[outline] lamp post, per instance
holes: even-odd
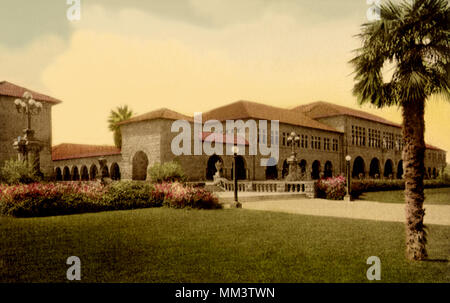
[[[294,132],[291,132],[287,139],[287,144],[292,146],[291,147],[291,155],[287,160],[287,162],[289,166],[289,172],[287,178],[286,176],[286,180],[291,181],[298,181],[299,177],[297,173],[297,162],[295,149],[295,145],[300,139],[298,135]]]
[[[31,115],[38,115],[42,110],[42,103],[35,101],[31,93],[26,91],[23,95],[23,99],[16,99],[14,102],[17,112],[22,114],[26,116],[27,120],[27,127],[24,131],[24,138],[19,137],[14,141],[13,146],[19,153],[19,160],[27,161],[32,168],[35,175],[40,174],[40,158],[39,154],[42,148],[42,143],[34,138],[34,130],[31,129]]]
[[[349,202],[351,201],[351,197],[350,190],[351,189],[350,184],[351,180],[350,175],[350,165],[351,157],[350,155],[346,155],[345,159],[346,161],[346,176],[347,180],[346,189],[346,196],[345,194],[344,200]]]
[[[239,150],[238,146],[234,145],[232,148],[232,149],[234,160],[233,178],[234,180],[234,197],[235,207],[237,208],[239,208],[243,205],[239,202],[238,201],[238,190],[237,171],[237,155],[239,151]]]

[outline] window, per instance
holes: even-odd
[[[308,136],[306,135],[301,135],[301,147],[304,148],[308,148]]]
[[[285,132],[283,132],[282,135],[282,146],[286,146],[287,140],[286,142],[286,137],[287,137]]]
[[[338,151],[338,140],[336,139],[332,139],[332,145],[333,143],[332,148],[333,151]]]
[[[330,139],[328,138],[324,138],[324,150],[330,150]]]
[[[366,129],[362,127],[352,125],[352,145],[361,146],[365,146],[366,144]]]
[[[271,145],[278,145],[279,143],[279,135],[278,131],[272,131],[271,129],[271,137],[270,139]]]

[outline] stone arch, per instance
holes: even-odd
[[[371,161],[370,163],[369,172],[369,176],[372,178],[378,178],[381,176],[380,171],[380,162],[378,158],[374,157]]]
[[[79,181],[80,179],[79,171],[77,166],[73,166],[71,172],[71,177],[72,181]]]
[[[132,179],[135,180],[146,180],[147,178],[147,170],[149,162],[147,155],[142,151],[139,151],[134,154],[132,161]]]
[[[387,177],[393,176],[393,164],[392,160],[388,159],[387,159],[384,166],[384,177],[389,178]]]
[[[120,180],[121,178],[121,174],[119,165],[115,162],[113,162],[110,167],[110,178],[113,180]]]
[[[428,169],[427,178],[431,178],[432,171],[430,166],[429,168],[428,166]]]
[[[307,170],[307,161],[304,159],[302,159],[298,164],[298,165],[300,169],[300,173],[305,174]]]
[[[60,167],[56,167],[55,172],[55,177],[56,181],[62,181],[63,179],[62,172]]]
[[[96,165],[94,164],[92,164],[89,170],[89,176],[90,180],[95,180],[97,178],[98,174],[98,170]]]
[[[435,179],[437,178],[437,171],[435,167],[434,167],[432,171],[432,178]]]
[[[89,173],[86,165],[83,165],[80,170],[80,173],[81,181],[88,181],[89,179]]]
[[[246,163],[244,157],[240,155],[236,156],[236,168],[237,180],[244,180],[247,178],[246,173]],[[232,177],[234,180],[234,160],[233,162],[233,167],[231,171]]]
[[[289,163],[288,165],[286,158],[283,162],[282,171],[282,178],[284,179],[289,173]]]
[[[215,165],[216,165],[217,162],[221,162],[223,166],[223,159],[219,156],[215,154],[213,154],[208,158],[206,166],[206,180],[213,180],[214,178],[214,176],[217,170]],[[223,177],[223,167],[220,172],[220,173]]]
[[[272,165],[267,165],[266,167],[265,174],[266,180],[273,180],[278,178],[278,168],[276,164]],[[267,164],[276,163],[276,161],[275,159],[271,157],[268,161]]]
[[[396,173],[397,179],[402,179],[403,177],[404,172],[403,169],[403,160],[400,160],[397,166],[397,175]]]
[[[71,179],[71,175],[69,167],[65,166],[63,169],[63,181],[70,181]]]
[[[321,164],[319,160],[315,160],[312,164],[312,168],[311,177],[313,179],[319,179],[320,177],[321,168]]]
[[[324,168],[324,177],[327,178],[331,178],[333,175],[333,166],[331,161],[326,161]]]
[[[353,163],[352,176],[354,178],[364,177],[365,175],[365,163],[362,157],[358,156],[359,157],[356,157]]]

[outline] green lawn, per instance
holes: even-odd
[[[396,190],[394,191],[390,191],[368,192],[363,194],[358,198],[361,200],[373,201],[391,203],[404,203],[404,190]],[[450,205],[450,187],[445,188],[425,189],[425,200],[424,204],[443,204]]]
[[[366,282],[367,257],[378,256],[381,260],[381,282],[450,282],[450,226],[429,226],[429,254],[432,261],[412,263],[404,259],[404,224],[298,215],[237,209],[218,210],[214,211],[155,208],[126,211],[118,211],[54,217],[21,219],[0,217],[0,282],[16,281],[41,282],[66,281],[67,257],[74,255],[81,259],[82,282]]]

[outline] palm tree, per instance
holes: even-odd
[[[116,147],[121,148],[122,144],[122,139],[120,127],[116,124],[122,121],[126,120],[132,117],[134,113],[133,112],[133,111],[129,109],[127,105],[123,105],[125,106],[120,106],[115,109],[117,110],[112,110],[108,119],[109,126],[109,130],[113,132],[114,140]]]
[[[426,231],[423,222],[425,212],[423,208],[424,196],[423,188],[425,143],[424,138],[425,123],[424,118],[425,101],[433,94],[440,94],[447,102],[450,98],[449,79],[449,61],[450,57],[449,40],[449,10],[447,0],[403,0],[398,4],[394,4],[390,1],[380,7],[381,19],[362,25],[362,31],[358,36],[362,42],[362,47],[356,50],[356,56],[350,61],[355,71],[355,84],[352,92],[358,99],[358,104],[369,103],[382,107],[395,105],[401,107],[403,120],[402,129],[404,144],[402,155],[404,168],[406,213],[406,255],[409,260],[422,260],[427,258],[426,243]],[[394,66],[392,79],[388,82],[383,82],[383,68],[387,62]]]

